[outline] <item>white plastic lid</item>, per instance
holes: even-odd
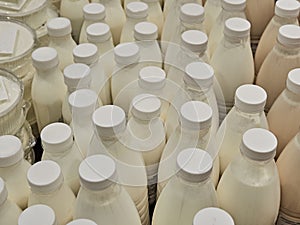
[[[67,225],[97,225],[96,223],[91,220],[87,219],[76,219],[78,220],[73,220],[73,221],[68,223]]]
[[[286,83],[287,89],[289,89],[289,90],[297,95],[300,95],[300,68],[296,68],[296,69],[291,70],[288,74],[287,82]]]
[[[73,50],[73,55],[75,64],[76,63],[82,63],[90,65],[91,64],[95,62],[99,59],[98,50],[97,46],[95,44],[89,43],[84,43],[77,45]]]
[[[51,69],[57,66],[58,66],[59,61],[57,52],[54,48],[48,47],[41,47],[33,51],[32,56],[31,54],[32,62],[33,66],[38,69],[43,70]]]
[[[92,114],[92,113],[97,105],[98,96],[97,93],[90,89],[79,89],[70,94],[68,100],[69,105],[71,109],[71,112],[73,112],[73,110],[81,114],[81,113],[85,115],[88,114]]]
[[[187,129],[198,130],[198,129],[202,130],[210,127],[211,125],[212,115],[212,111],[211,107],[207,104],[203,102],[199,101],[188,101],[181,106],[180,112],[181,118],[180,117],[181,122],[181,126]]]
[[[274,157],[276,153],[277,143],[277,139],[273,133],[265,129],[261,128],[253,128],[248,130],[243,134],[242,141],[240,147],[240,151],[247,157],[253,160],[258,161],[265,161],[274,158]]]
[[[137,41],[152,40],[156,40],[158,37],[158,28],[154,23],[148,22],[139,22],[141,23],[137,23],[134,28],[134,37]]]
[[[245,19],[236,17],[232,17],[234,18],[230,18],[225,21],[224,31],[224,35],[237,38],[244,38],[249,36],[250,34],[250,30],[251,26],[250,22]]]
[[[19,217],[18,224],[19,225],[42,225],[40,224],[47,225],[56,225],[56,219],[54,210],[48,206],[47,205],[37,204],[38,205],[33,205],[24,210]]]
[[[159,98],[154,95],[148,94],[139,94],[133,98],[131,105],[132,106],[131,111],[132,115],[141,120],[150,120],[154,118],[159,116],[161,107],[161,102]]]
[[[79,167],[79,173],[80,177],[81,185],[88,189],[93,190],[101,190],[106,188],[111,185],[116,175],[116,167],[115,163],[113,159],[105,155],[97,154],[99,155],[93,155],[88,157],[82,161]]]
[[[90,25],[89,25],[86,30],[87,34],[87,38],[89,42],[96,43],[101,43],[106,41],[110,39],[111,37],[111,33],[109,25],[108,25],[104,23],[95,23]]]
[[[78,88],[87,88],[90,86],[91,80],[92,80],[90,67],[85,64],[79,63],[75,63],[67,66],[65,68],[63,72],[64,76],[64,81],[68,88],[69,92],[73,92],[74,91]]]
[[[127,17],[134,18],[138,19],[147,17],[148,15],[148,5],[146,3],[140,2],[131,2],[126,5],[126,13]]]
[[[179,175],[184,179],[191,182],[200,182],[205,180],[208,179],[211,173],[213,165],[213,161],[209,153],[197,148],[189,148],[180,152],[177,157],[177,165],[179,169]]]
[[[105,105],[107,106],[102,106],[95,110],[95,111],[92,116],[92,118],[93,122],[96,127],[99,136],[110,137],[110,136],[114,136],[125,130],[126,126],[126,120],[125,113],[123,109],[117,106],[113,105]]]
[[[279,42],[283,45],[296,48],[300,47],[300,27],[297,25],[287,24],[289,25],[284,25],[279,28],[278,39]]]
[[[4,181],[0,176],[0,206],[7,200],[8,194],[8,192]]]
[[[61,37],[72,33],[72,28],[71,23],[69,19],[64,17],[57,17],[49,20],[46,25],[47,27],[49,37],[50,36],[57,37]]]
[[[181,35],[181,39],[183,46],[193,52],[204,52],[207,48],[208,39],[207,35],[203,32],[198,30],[190,30],[183,32]]]
[[[121,65],[127,65],[138,62],[140,56],[139,55],[139,48],[137,44],[133,43],[124,43],[117,45],[114,49],[114,56],[116,63],[120,64]]]
[[[54,191],[58,189],[63,183],[64,179],[61,170],[60,166],[55,162],[50,160],[44,160],[46,161],[41,161],[36,163],[30,167],[27,173],[27,180],[31,188],[32,192],[43,193],[49,193]]]
[[[267,98],[267,94],[265,90],[261,87],[256,85],[249,84],[245,84],[237,88],[235,94],[235,107],[236,107],[240,110],[247,113],[255,113],[262,112],[264,109],[266,102]]]
[[[245,10],[246,6],[246,0],[222,0],[222,8],[226,10],[227,11],[241,11]]]
[[[277,2],[276,0],[275,10],[275,14],[280,17],[286,17],[284,18],[294,17],[298,17],[299,13],[299,9],[300,5],[298,1],[296,0],[278,0]]]
[[[20,140],[18,137],[11,135],[2,135],[4,136],[0,136],[0,168],[7,167],[8,167],[15,164],[21,160],[23,159],[24,154],[21,141]]]
[[[227,212],[222,209],[213,207],[209,207],[201,210],[195,215],[193,221],[193,225],[234,225],[234,222],[231,216]]]
[[[83,12],[84,18],[85,20],[96,21],[104,20],[106,15],[105,10],[105,6],[99,3],[88,3],[90,4],[86,4],[83,8]]]
[[[188,86],[196,88],[205,89],[212,87],[213,83],[214,75],[214,71],[212,67],[208,64],[203,62],[192,62],[185,67],[185,74],[183,78],[184,81]]]
[[[139,86],[143,89],[150,90],[158,90],[162,89],[165,85],[166,81],[166,74],[164,70],[159,67],[153,66],[148,66],[142,68],[139,73],[139,78],[138,82]]]
[[[204,20],[204,8],[202,5],[194,3],[187,3],[183,5],[182,5],[180,9],[180,19],[185,23],[192,23],[201,24]]]

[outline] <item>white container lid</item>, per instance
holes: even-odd
[[[4,136],[0,136],[0,168],[12,166],[18,162],[23,159],[24,154],[21,141],[20,140],[18,137],[11,135],[2,135]]]
[[[234,18],[230,18],[225,21],[224,31],[224,35],[237,38],[244,38],[249,36],[250,34],[250,30],[251,26],[250,22],[245,19],[236,17],[232,17]]]
[[[139,78],[138,83],[140,88],[141,87],[142,89],[151,90],[158,90],[162,89],[165,85],[166,81],[166,74],[164,70],[159,67],[153,66],[148,66],[142,68],[139,73]]]
[[[288,73],[288,77],[286,83],[287,89],[294,93],[294,94],[299,95],[300,95],[300,68],[297,68],[292,70]]]
[[[211,87],[212,87],[213,83],[214,75],[214,71],[212,67],[208,64],[203,62],[192,62],[185,67],[185,74],[183,78],[185,84],[186,84],[191,87],[203,89],[207,89]]]
[[[77,45],[73,50],[73,54],[74,62],[77,63],[81,63],[89,65],[95,62],[99,59],[98,50],[97,46],[95,44],[89,43],[84,43]]]
[[[115,179],[116,175],[116,165],[113,159],[108,156],[100,154],[96,155],[93,155],[88,157],[82,161],[79,167],[79,173],[81,184],[81,185],[90,190],[101,190],[106,188],[112,184]]]
[[[299,13],[299,9],[300,5],[298,1],[296,0],[280,0],[276,1],[275,9],[275,13],[277,16],[286,18],[295,17],[295,18],[298,17]]]
[[[279,31],[277,39],[278,39],[279,43],[280,43],[285,46],[290,47],[296,48],[300,47],[300,29],[299,25],[295,25],[289,24],[288,25],[284,25],[279,28]]]
[[[87,114],[91,114],[94,112],[96,105],[97,107],[98,96],[96,92],[90,89],[79,89],[70,94],[68,100],[69,105],[71,109],[71,112],[75,111],[79,113],[81,116],[81,114],[85,115]]]
[[[35,50],[34,50],[31,56],[32,60],[32,63],[35,68],[42,70],[46,70],[51,69],[57,66],[58,66],[59,61],[57,52],[54,48],[48,47],[41,47]]]
[[[132,64],[138,62],[140,57],[139,48],[137,44],[133,43],[124,43],[117,45],[114,49],[114,56],[116,63],[120,64],[121,65],[127,65]]]
[[[99,136],[110,137],[110,136],[114,136],[124,131],[126,127],[126,120],[125,113],[123,109],[117,106],[113,105],[106,105],[100,107],[96,109],[92,116],[92,118],[93,122],[96,127]]]
[[[180,9],[180,19],[185,23],[192,23],[201,24],[204,20],[204,8],[202,5],[194,3],[187,3],[183,5],[182,5]]]
[[[177,157],[177,166],[179,170],[179,175],[184,179],[191,182],[200,182],[205,180],[208,179],[211,173],[213,165],[213,161],[211,157],[207,152],[197,148],[189,148],[180,152]]]
[[[248,130],[243,134],[242,141],[240,146],[240,150],[244,155],[250,159],[257,161],[265,161],[271,159],[273,159],[276,153],[277,143],[277,139],[273,133],[265,129],[261,128],[253,128]]]
[[[38,205],[33,205],[24,210],[19,217],[18,224],[19,225],[42,225],[40,224],[47,225],[56,225],[56,219],[54,210],[48,206],[47,205],[37,204]]]
[[[234,225],[234,222],[231,216],[225,210],[218,208],[213,207],[209,207],[201,210],[195,215],[193,221],[193,225]]]
[[[73,220],[73,221],[68,223],[67,225],[97,225],[96,223],[91,220],[87,219],[76,219],[78,220]]]
[[[64,76],[64,81],[68,88],[69,92],[72,92],[76,90],[77,89],[84,88],[88,88],[90,85],[92,79],[91,75],[91,71],[89,66],[85,64],[79,63],[73,63],[75,64],[71,64],[65,67],[63,72]]]
[[[263,111],[266,103],[267,98],[267,94],[265,90],[261,87],[256,85],[249,84],[245,84],[237,88],[235,94],[235,107],[236,107],[240,110],[247,113],[258,113]]]
[[[126,13],[127,17],[138,19],[144,18],[148,16],[148,5],[146,3],[140,2],[131,2],[126,5]]]
[[[64,17],[57,17],[49,20],[46,25],[47,27],[49,37],[50,36],[57,37],[61,37],[72,33],[72,28],[71,23],[69,19]]]
[[[158,37],[158,28],[154,23],[148,22],[139,22],[141,23],[137,23],[134,28],[134,36],[135,40],[139,41],[156,40]]]
[[[86,4],[83,8],[83,15],[85,20],[96,21],[100,21],[105,19],[106,15],[105,10],[105,6],[103,4],[97,3],[88,3],[90,4]]]
[[[87,34],[87,38],[89,42],[94,43],[101,43],[106,41],[110,39],[111,37],[111,33],[109,25],[108,25],[104,23],[95,23],[90,25],[89,25],[86,30]]]
[[[199,101],[188,101],[181,106],[180,111],[180,115],[181,126],[187,129],[198,130],[202,130],[210,127],[211,125],[212,115],[212,111],[211,107],[207,104],[203,102]]]
[[[52,192],[56,190],[63,184],[64,180],[61,170],[60,166],[55,162],[50,160],[44,160],[46,161],[41,161],[36,163],[30,167],[27,173],[27,180],[30,186],[32,191],[36,193],[48,193]]]
[[[222,8],[226,10],[227,11],[241,11],[245,10],[246,6],[246,0],[222,0]]]
[[[6,187],[5,182],[0,176],[0,206],[7,200],[8,194],[7,188]]]
[[[154,95],[148,94],[140,94],[136,96],[132,99],[131,106],[131,111],[132,115],[141,120],[150,120],[154,118],[159,116],[161,107],[161,102],[159,98]]]
[[[204,52],[207,48],[208,38],[206,34],[204,32],[196,30],[189,30],[182,33],[181,36],[182,45],[188,49],[193,52]]]

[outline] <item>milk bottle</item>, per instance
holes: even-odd
[[[221,4],[221,0],[207,0],[205,4],[204,3],[205,17],[205,23],[206,33],[209,35],[211,31],[212,28],[216,22],[217,18],[220,13],[222,9]]]
[[[212,207],[208,207],[208,208],[201,209],[194,217],[192,225],[234,225],[234,222],[231,216],[225,211],[219,208]]]

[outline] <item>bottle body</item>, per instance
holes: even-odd
[[[204,6],[205,14],[205,27],[207,35],[210,35],[211,30],[214,25],[216,22],[217,18],[220,13],[222,9],[221,5],[221,1],[219,0],[207,0]]]
[[[1,205],[0,206],[0,224],[15,225],[19,224],[18,223],[18,219],[22,211],[17,205],[9,200],[7,200]]]
[[[98,49],[98,53],[100,57],[99,60],[99,64],[103,66],[102,67],[105,73],[109,78],[110,79],[112,75],[113,71],[114,63],[114,58],[113,49],[114,47],[112,38],[109,38],[107,41],[98,43],[92,43],[96,45]],[[110,87],[110,83],[109,81],[109,85]]]
[[[136,41],[136,43],[139,47],[140,53],[140,62],[143,62],[143,65],[146,66],[156,66],[162,68],[163,61],[162,56],[162,54],[159,46],[158,41],[154,40],[143,40],[141,41]]]
[[[67,91],[63,102],[62,105],[62,116],[63,120],[66,124],[70,124],[72,120],[72,113],[68,102],[69,96],[71,93],[68,91]]]
[[[160,1],[151,1],[149,2],[144,0],[143,2],[147,3],[148,7],[148,16],[147,20],[150,22],[154,23],[157,26],[158,30],[158,37],[160,40],[162,30],[163,28],[164,22],[164,18],[161,6],[159,2]]]

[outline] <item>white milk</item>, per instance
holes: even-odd
[[[221,4],[221,0],[207,0],[205,4],[204,3],[205,17],[205,23],[206,33],[209,35],[211,31],[212,28],[216,22],[217,18],[220,13],[222,9]]]
[[[219,208],[213,207],[208,207],[201,210],[194,216],[193,223],[192,225],[234,225],[234,222],[231,216],[225,211]]]

